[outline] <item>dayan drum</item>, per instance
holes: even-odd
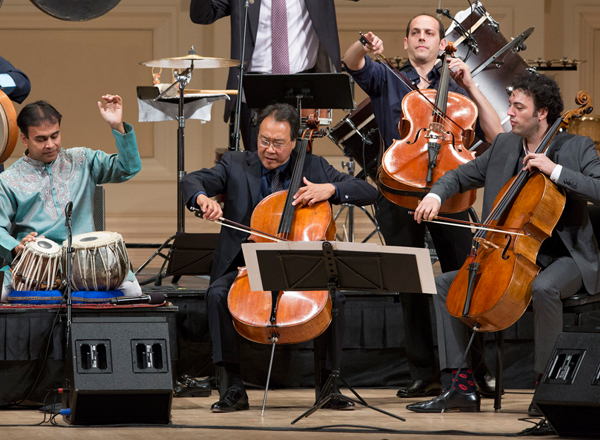
[[[25,243],[23,251],[16,257],[11,266],[14,289],[18,291],[39,291],[56,290],[61,286],[62,280],[61,261],[62,253],[61,246],[51,240],[44,238],[37,238],[36,241]]]
[[[72,274],[71,281],[73,290],[100,291],[116,290],[123,282],[128,274],[130,264],[129,259],[123,238],[119,233],[104,231],[97,231],[73,236],[72,244],[73,252],[71,256],[72,260]],[[67,254],[67,244],[66,240],[63,244],[63,269],[66,278]]]

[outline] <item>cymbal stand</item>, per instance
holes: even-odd
[[[344,239],[349,242],[354,242],[354,224],[355,220],[354,213],[354,209],[358,208],[364,212],[374,226],[374,228],[368,236],[362,240],[362,244],[366,242],[377,233],[382,244],[383,242],[377,222],[371,213],[364,207],[346,203],[343,203],[334,216],[334,220],[335,222],[343,211],[347,210],[346,217],[344,224],[344,237],[335,237],[342,242]],[[355,163],[353,157],[349,157],[349,161],[347,163],[342,160],[342,167],[348,169],[348,174],[354,177],[355,167]]]
[[[184,135],[185,129],[184,100],[184,90],[191,80],[195,62],[191,59],[191,65],[180,74],[176,69],[174,73],[175,82],[153,100],[156,101],[163,97],[177,85],[179,89],[178,116],[177,145],[177,233],[166,240],[159,248],[135,273],[136,275],[142,271],[156,256],[160,256],[165,260],[156,276],[155,285],[160,285],[163,272],[169,257],[161,253],[162,249],[169,246],[177,234],[185,232],[185,215],[181,183],[186,174],[184,161],[185,141]],[[179,280],[180,276],[173,276],[173,284]],[[196,54],[193,46],[188,54]]]
[[[335,222],[343,211],[347,209],[346,219],[344,226],[344,237],[335,237],[342,242],[345,237],[349,242],[354,242],[354,208],[360,208],[372,223],[374,227],[373,231],[368,236],[362,240],[362,244],[366,242],[372,237],[377,234],[381,243],[384,243],[376,220],[372,214],[368,212],[366,208],[362,206],[356,206],[352,204],[343,203],[334,216],[334,220]],[[355,162],[353,157],[349,155],[349,161],[347,162],[342,161],[342,168],[348,168],[348,175],[355,176]],[[358,131],[350,119],[346,118],[348,123],[350,124],[363,140],[363,145],[372,143],[368,138],[368,134],[365,136]],[[337,142],[332,137],[328,135],[328,138],[331,140],[343,150]],[[346,224],[348,225],[346,229]]]
[[[250,2],[249,0],[245,0],[243,29],[241,41],[241,57],[239,67],[240,72],[239,75],[238,91],[236,105],[235,143],[232,149],[239,152],[240,133],[241,113],[241,109],[243,93],[243,83],[245,72],[245,54],[247,34],[248,18],[248,11]],[[251,1],[254,3],[254,0]]]

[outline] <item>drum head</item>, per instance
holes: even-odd
[[[61,252],[61,246],[55,242],[51,240],[44,238],[38,238],[33,242],[28,242],[25,246],[30,248],[39,254],[54,255]]]
[[[0,90],[0,163],[2,163],[9,158],[15,147],[18,135],[18,128],[16,122],[16,113],[13,104],[5,93]]]
[[[75,1],[53,0],[30,0],[34,5],[44,12],[56,18],[69,21],[84,21],[93,19],[105,14],[115,7],[121,0],[81,0]]]
[[[122,241],[121,235],[115,232],[103,231],[96,231],[88,233],[80,234],[73,237],[72,245],[76,248],[82,248],[102,246],[111,243],[121,240]],[[66,247],[66,242],[62,244]]]

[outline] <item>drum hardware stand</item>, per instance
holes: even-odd
[[[464,28],[460,22],[459,22],[450,14],[449,9],[437,9],[435,13],[443,15],[453,21],[458,32],[464,37],[467,47],[476,55],[479,53],[479,49],[478,44],[471,31]],[[466,62],[467,55],[464,61]]]
[[[159,253],[163,258],[168,258],[161,254],[162,249],[170,245],[170,244],[178,234],[185,232],[185,215],[181,185],[181,181],[186,176],[184,161],[185,142],[184,135],[185,130],[184,99],[184,90],[191,80],[192,74],[194,67],[194,61],[191,59],[191,65],[180,74],[178,70],[174,70],[174,74],[175,82],[154,99],[156,101],[163,97],[172,89],[178,85],[179,90],[177,144],[177,162],[178,166],[177,175],[177,233],[166,240],[159,248],[135,273],[136,277]],[[160,285],[160,280],[167,261],[166,259],[156,277],[155,285]],[[172,282],[174,285],[179,280],[180,276],[174,276]],[[197,54],[196,50],[192,47],[188,54],[193,55]]]
[[[69,349],[70,339],[70,335],[72,323],[72,256],[73,252],[72,243],[72,216],[73,202],[69,201],[65,207],[65,216],[66,220],[65,225],[67,228],[68,233],[67,244],[67,257],[66,272],[67,280],[66,295],[67,317],[66,340],[66,348]]]
[[[346,203],[343,203],[334,216],[334,223],[343,211],[347,209],[346,220],[344,224],[345,234],[348,242],[354,242],[354,208],[358,208],[362,210],[374,226],[374,230],[365,238],[361,242],[365,243],[376,234],[379,236],[381,244],[383,241],[380,234],[380,230],[376,220],[371,213],[369,213],[365,207]],[[355,163],[353,157],[349,157],[349,161],[347,162],[342,161],[342,168],[347,168],[349,176],[354,176],[355,170]],[[348,225],[347,230],[346,229],[346,224]]]
[[[499,67],[505,62],[501,61],[496,61],[500,56],[506,53],[510,50],[516,52],[523,50],[524,42],[531,34],[534,30],[534,27],[531,27],[525,31],[507,44],[479,66],[472,71],[471,75],[473,78],[478,74],[484,70],[489,64],[495,62],[496,66]]]
[[[243,96],[243,83],[245,72],[245,52],[247,35],[248,15],[249,4],[254,2],[254,0],[245,0],[244,9],[244,18],[240,52],[241,54],[240,63],[238,67],[240,72],[239,77],[238,92],[236,104],[236,117],[234,137],[235,139],[233,149],[230,145],[230,150],[239,151],[240,133],[241,112],[241,108]]]

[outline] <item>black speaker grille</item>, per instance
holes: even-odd
[[[170,417],[171,396],[168,392],[158,393],[150,391],[146,393],[124,394],[113,393],[107,394],[92,393],[88,394],[80,393],[77,398],[76,407],[76,414],[77,424],[89,425],[110,424],[168,424]]]

